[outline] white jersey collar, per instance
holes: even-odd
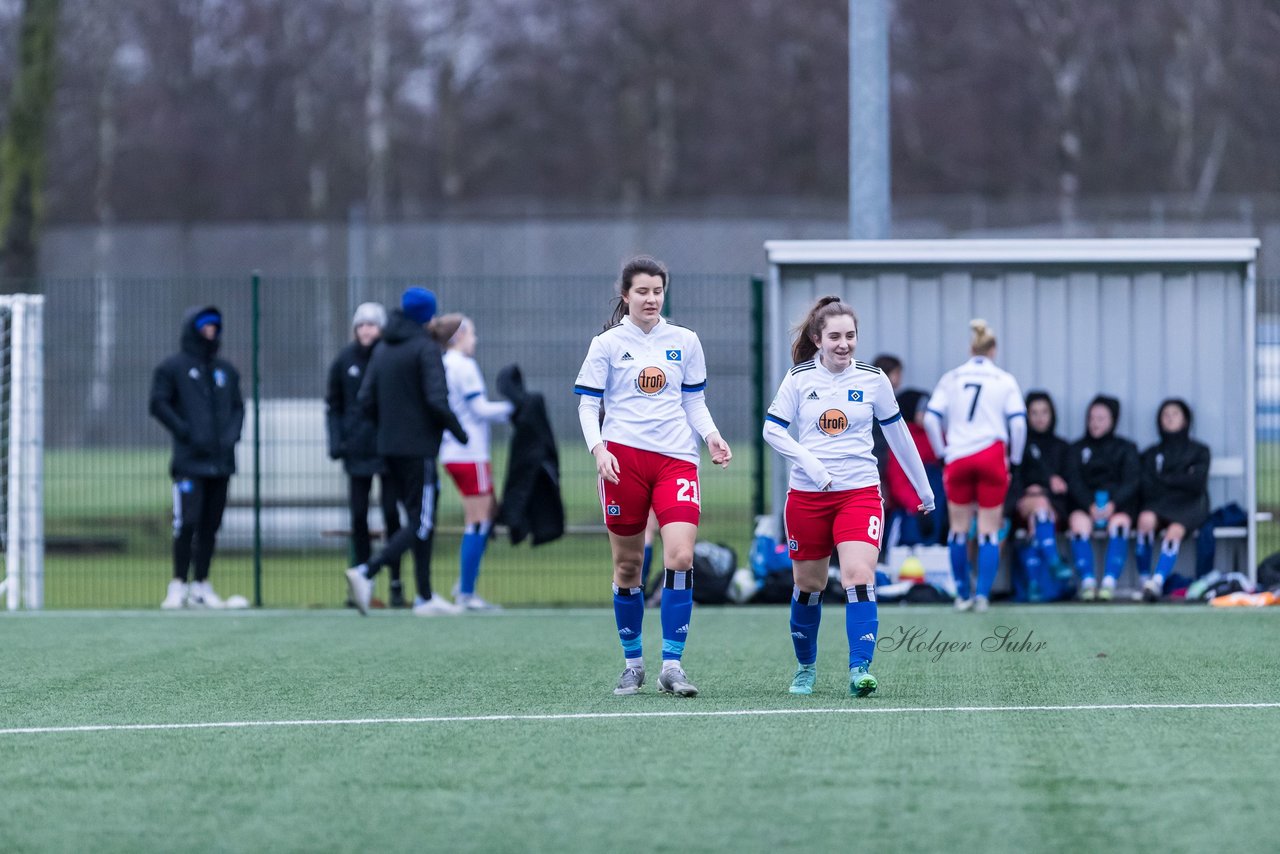
[[[849,364],[843,371],[836,373],[827,368],[821,359],[819,354],[815,353],[813,360],[816,367],[825,375],[830,378],[835,379],[845,376],[850,370],[854,368],[854,361],[852,358]]]
[[[621,323],[627,326],[637,334],[644,336],[648,336],[658,331],[662,326],[666,324],[666,320],[663,316],[659,315],[658,321],[650,331],[646,332],[637,324],[630,319],[629,315],[624,315],[621,320]]]

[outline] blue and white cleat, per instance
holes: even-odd
[[[864,664],[850,668],[850,695],[860,697],[868,697],[878,689],[878,681],[868,670],[868,666]]]
[[[812,694],[816,679],[816,667],[813,663],[806,665],[799,665],[789,689],[789,693],[799,695],[808,695]]]

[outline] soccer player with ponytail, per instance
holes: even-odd
[[[792,465],[785,520],[794,580],[790,626],[798,667],[789,690],[795,694],[811,694],[816,680],[817,638],[821,615],[821,593],[827,584],[829,559],[834,546],[839,558],[841,582],[846,592],[846,629],[849,646],[850,694],[864,698],[875,691],[879,683],[869,671],[879,627],[873,577],[885,526],[877,461],[873,453],[872,424],[879,423],[890,449],[902,465],[918,495],[922,512],[932,512],[935,500],[920,456],[900,413],[891,384],[881,369],[853,359],[858,337],[858,321],[852,308],[833,295],[819,299],[796,330],[792,350],[793,363],[767,412],[763,432],[765,440]]]
[[[483,376],[474,357],[478,340],[473,321],[464,315],[453,313],[440,316],[431,321],[427,329],[444,350],[443,359],[449,393],[449,404],[467,433],[468,441],[463,443],[447,432],[442,439],[439,458],[460,492],[464,510],[464,531],[461,544],[459,581],[454,590],[455,603],[465,610],[493,610],[497,608],[476,594],[476,584],[496,509],[489,446],[489,424],[510,419],[514,406],[508,401],[492,401],[487,398]]]
[[[1016,378],[994,364],[997,340],[985,320],[971,319],[970,360],[943,375],[929,400],[925,425],[932,447],[945,462],[944,485],[949,508],[951,565],[957,586],[956,609],[986,611],[999,564],[999,536],[1010,479],[1010,462],[1016,466],[1021,462],[1027,434],[1026,407]],[[979,542],[977,589],[972,598],[967,539],[976,511]]]
[[[663,319],[661,312],[670,279],[665,265],[648,255],[630,259],[621,270],[618,301],[609,325],[593,339],[575,383],[581,427],[589,450],[595,458],[605,522],[612,551],[615,619],[626,662],[614,694],[634,695],[645,682],[641,632],[645,604],[641,580],[645,527],[652,507],[660,525],[665,571],[660,611],[663,637],[663,668],[658,681],[660,692],[686,697],[696,696],[698,689],[690,682],[681,665],[692,613],[693,553],[700,518],[699,451],[696,438],[703,437],[714,463],[726,468],[733,454],[717,429],[705,403],[706,369],[702,347],[696,333]],[[602,425],[599,416],[602,401],[606,413]]]

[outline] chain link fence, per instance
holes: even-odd
[[[222,595],[241,594],[270,607],[342,605],[349,551],[346,479],[339,464],[327,459],[323,396],[329,363],[350,338],[353,307],[368,299],[394,307],[405,287],[424,284],[438,293],[441,311],[461,311],[474,319],[479,338],[477,357],[495,399],[494,378],[500,366],[519,363],[529,389],[543,393],[560,448],[562,483],[569,533],[558,542],[538,547],[513,546],[496,536],[485,558],[478,592],[494,602],[516,605],[594,603],[607,599],[611,558],[601,522],[594,465],[581,440],[572,383],[590,340],[610,315],[613,275],[523,278],[368,279],[263,278],[256,313],[251,277],[192,279],[58,279],[41,283],[46,297],[46,513],[47,521],[46,602],[48,607],[155,607],[171,574],[171,491],[168,436],[146,411],[152,371],[178,344],[182,313],[190,305],[215,303],[224,313],[222,354],[240,370],[248,414],[210,580]],[[670,289],[670,316],[697,329],[709,359],[709,404],[723,433],[739,452],[729,471],[704,465],[704,537],[728,543],[744,558],[752,527],[751,504],[756,476],[752,325],[752,280],[746,275],[679,275]],[[435,586],[446,592],[456,578],[463,512],[454,485],[444,478],[434,565]],[[253,374],[255,354],[260,375],[261,503],[255,515],[253,480]],[[501,491],[508,431],[501,425],[493,433],[495,481]],[[255,516],[261,519],[260,575],[255,577]],[[385,572],[375,595],[385,600]],[[405,556],[405,578],[411,579],[411,557]],[[261,345],[254,354],[254,322]],[[371,527],[382,527],[375,509]]]

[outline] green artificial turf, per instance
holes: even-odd
[[[998,607],[982,616],[939,608],[881,606],[876,697],[848,698],[842,607],[826,606],[817,691],[808,698],[786,694],[793,666],[785,608],[696,609],[685,665],[703,695],[684,701],[656,694],[660,633],[657,612],[646,614],[649,683],[636,698],[611,695],[621,662],[611,613],[605,609],[425,619],[385,611],[365,620],[348,612],[65,613],[0,615],[0,728],[90,725],[376,719],[362,724],[60,733],[0,733],[0,840],[5,851],[690,851],[864,850],[899,851],[1263,850],[1273,846],[1276,708],[917,711],[953,707],[1278,703],[1273,651],[1278,611],[1221,612],[1193,606]],[[857,713],[375,722],[403,717],[744,711],[881,709]],[[902,630],[972,647],[945,652],[887,648]],[[1003,625],[1033,639],[1025,651],[982,651],[982,642]]]

